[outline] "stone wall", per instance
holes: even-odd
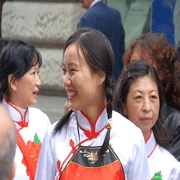
[[[1,25],[2,33],[2,38],[8,41],[17,38],[22,40],[28,43],[35,45],[42,55],[43,59],[43,64],[40,70],[40,76],[42,84],[41,89],[41,93],[46,94],[50,94],[55,95],[60,94],[64,94],[64,90],[61,79],[62,75],[61,65],[62,61],[62,56],[63,48],[64,44],[67,39],[77,28],[77,24],[81,15],[86,11],[81,8],[80,4],[76,2],[47,2],[13,1],[6,1],[3,6],[2,11],[2,21]]]

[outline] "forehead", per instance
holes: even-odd
[[[80,47],[75,43],[74,43],[70,45],[66,48],[66,49],[64,53],[63,64],[64,65],[68,66],[71,65],[71,66],[73,65],[77,65],[81,64],[82,65],[87,64],[87,61]]]
[[[153,78],[149,75],[145,75],[147,76],[139,77],[138,78],[133,80],[130,85],[130,90],[128,91],[133,91],[138,89],[144,91],[158,90],[157,84],[156,83]]]

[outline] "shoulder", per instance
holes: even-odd
[[[46,113],[45,113],[39,109],[34,107],[29,107],[29,111],[30,119],[35,119],[39,121],[40,122],[44,121],[42,122],[46,123],[50,123],[49,117],[48,117]]]
[[[90,11],[92,9],[101,9],[103,12],[103,10],[107,11],[111,11],[117,13],[118,13],[120,12],[116,9],[107,5],[102,2],[100,2],[96,4],[91,8],[90,7]]]
[[[169,130],[170,131],[175,132],[173,131],[179,130],[180,132],[180,111],[173,107],[169,106],[168,106],[163,110],[166,112],[165,123],[165,128]]]
[[[180,171],[180,163],[169,151],[158,145],[158,150],[161,155],[160,155],[162,159],[163,159],[167,160],[165,161],[169,163],[167,164],[170,164],[175,167],[178,167]]]
[[[120,128],[124,129],[124,127],[129,127],[127,128],[132,129],[136,131],[140,131],[140,129],[136,126],[128,119],[119,113],[115,111],[113,111],[112,116],[113,123],[115,126],[115,128]],[[116,126],[117,125],[119,126]]]
[[[177,119],[177,116],[179,119],[180,115],[180,111],[177,109],[171,106],[167,105],[165,108],[166,114],[166,118],[170,118]]]
[[[158,145],[154,151],[148,159],[149,166],[151,173],[152,176],[156,174],[154,173],[161,172],[162,175],[164,179],[179,179],[180,175],[180,162],[178,162],[175,158],[170,152]]]
[[[122,135],[123,133],[123,136],[127,136],[125,137],[131,139],[132,142],[132,139],[138,139],[142,140],[143,139],[142,132],[137,126],[128,119],[123,116],[119,113],[115,111],[114,110],[112,116],[112,120],[113,132],[114,132],[118,135]]]
[[[46,140],[51,138],[51,137],[55,136],[54,131],[55,125],[56,127],[57,122],[56,122],[52,124],[48,127],[47,128],[45,135],[45,138]]]
[[[108,16],[112,16],[112,15],[116,17],[120,15],[120,12],[117,10],[111,7],[104,5],[100,6],[95,6],[87,10],[83,16],[83,17],[87,17],[100,15],[103,16],[101,15],[108,17]]]
[[[44,112],[37,108],[33,107],[29,107],[29,112],[32,114],[39,115],[46,116],[48,115],[44,113]]]

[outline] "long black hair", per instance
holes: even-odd
[[[107,110],[108,118],[109,120],[112,116],[112,104],[113,82],[112,72],[113,70],[113,64],[114,56],[112,48],[109,41],[105,35],[99,31],[94,29],[86,28],[83,28],[79,29],[73,34],[69,37],[66,43],[64,50],[65,51],[67,47],[73,43],[77,43],[75,44],[81,49],[86,60],[89,65],[94,72],[105,72],[106,76],[105,81],[105,90],[107,102]],[[59,121],[55,127],[54,131],[54,135],[55,134],[61,130],[63,126],[69,122],[69,119],[73,111],[71,110],[65,114]],[[106,137],[102,146],[99,153],[99,156],[102,156],[108,148],[110,135],[110,129],[108,129],[106,136]]]

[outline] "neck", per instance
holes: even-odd
[[[93,122],[91,123],[95,123],[97,119],[101,113],[107,105],[107,102],[103,102],[105,101],[101,102],[101,104],[98,104],[98,106],[86,109],[85,111],[81,111]]]

